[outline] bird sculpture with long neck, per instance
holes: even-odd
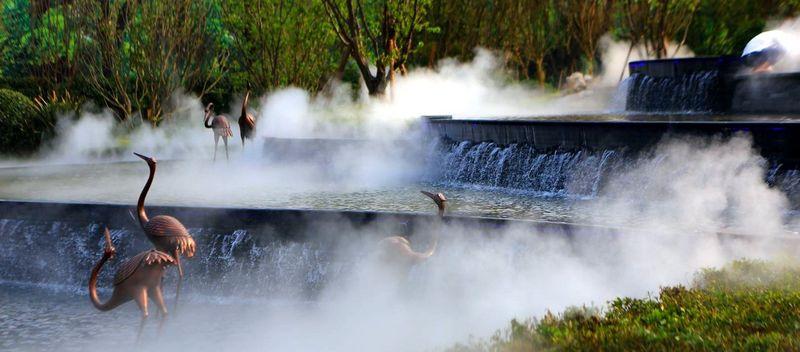
[[[428,249],[424,252],[417,252],[412,249],[409,240],[403,236],[393,236],[382,239],[379,244],[383,251],[382,255],[385,262],[396,267],[396,269],[408,270],[413,265],[424,261],[429,258],[435,253],[438,243],[438,234],[435,230],[433,240]],[[438,209],[439,221],[443,218],[446,208],[447,198],[441,193],[435,193],[420,191],[425,195],[431,198],[436,204]]]
[[[109,311],[129,301],[134,300],[142,312],[142,318],[136,340],[140,335],[145,322],[149,315],[148,308],[148,299],[152,299],[161,313],[163,322],[167,314],[167,309],[163,299],[162,280],[168,265],[175,265],[175,260],[169,255],[163,252],[151,249],[140,253],[122,263],[115,275],[113,285],[113,292],[110,298],[104,302],[100,301],[97,290],[98,277],[105,263],[116,255],[116,251],[112,243],[107,227],[104,234],[106,243],[102,257],[92,270],[89,281],[88,288],[90,299],[95,308],[101,311]]]
[[[212,120],[213,112],[213,103],[209,103],[205,108],[204,123],[204,127],[212,129],[214,134],[215,145],[213,161],[216,157],[219,139],[222,138],[224,145],[227,159],[229,160],[228,147],[228,138],[232,136],[232,132],[227,117],[223,115],[215,115]]]
[[[250,91],[248,87],[242,106],[241,114],[238,121],[243,148],[245,143],[245,139],[252,139],[255,133],[256,123],[255,117],[251,114],[247,112],[247,106],[249,101]]]
[[[146,213],[144,203],[149,190],[152,184],[156,170],[157,163],[154,158],[135,153],[134,154],[146,162],[149,168],[149,177],[141,192],[137,205],[137,212],[139,224],[147,237],[157,250],[168,253],[174,257],[179,273],[178,285],[176,291],[176,307],[183,277],[183,271],[180,258],[182,254],[188,258],[194,257],[196,246],[195,241],[181,222],[172,216],[164,215],[157,215],[150,219]]]

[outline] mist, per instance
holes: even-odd
[[[608,33],[600,39],[599,46],[602,58],[601,73],[593,82],[595,86],[606,87],[616,87],[622,80],[630,75],[628,64],[630,62],[643,60],[656,59],[655,55],[651,55],[643,44],[633,46],[630,42],[613,40]],[[684,45],[680,46],[674,43],[668,41],[666,44],[666,51],[670,58],[688,58],[696,56],[691,49]],[[624,103],[620,106],[624,109]]]
[[[387,224],[358,230],[344,225],[326,230],[341,235],[334,253],[343,270],[312,300],[290,294],[239,299],[234,287],[254,281],[253,277],[231,273],[223,278],[233,287],[231,297],[210,297],[188,294],[181,311],[170,318],[157,338],[155,317],[150,320],[142,346],[127,345],[134,339],[139,316],[133,304],[112,313],[91,312],[119,323],[117,332],[108,330],[74,341],[93,349],[144,349],[340,351],[364,350],[415,351],[445,348],[470,337],[485,338],[514,318],[528,318],[575,305],[602,305],[617,296],[646,297],[663,285],[688,284],[698,268],[723,265],[737,258],[781,259],[794,249],[768,238],[785,232],[787,197],[763,181],[767,166],[745,135],[728,139],[668,139],[624,169],[607,176],[600,195],[587,206],[589,223],[604,223],[610,218],[635,225],[616,229],[612,236],[590,227],[575,233],[533,231],[531,227],[469,228],[433,220],[415,224],[412,246],[422,251],[434,235],[441,236],[437,254],[402,277],[388,275],[392,270],[374,258],[377,240],[390,234]],[[507,80],[497,56],[480,49],[471,63],[446,60],[435,69],[416,69],[398,78],[390,99],[353,98],[347,86],[337,86],[331,96],[314,96],[298,88],[286,88],[264,95],[252,107],[258,118],[258,138],[242,150],[234,112],[228,115],[235,136],[229,140],[231,160],[227,162],[222,144],[213,164],[213,134],[202,126],[203,106],[199,99],[179,93],[173,99],[179,111],[157,129],[143,124],[125,132],[108,113],[82,114],[78,120],[61,119],[58,138],[33,161],[48,164],[134,161],[133,151],[176,162],[162,167],[152,192],[171,193],[181,202],[201,197],[231,204],[246,192],[265,197],[285,197],[288,205],[294,189],[325,192],[333,188],[351,190],[409,183],[425,171],[421,159],[429,145],[419,142],[416,120],[422,115],[452,115],[457,118],[613,112],[616,105],[612,100],[614,83],[626,75],[624,61],[630,46],[607,41],[603,75],[597,79],[597,88],[584,93],[564,96]],[[123,203],[132,204],[145,177],[144,164],[137,173],[116,171],[113,180],[91,180],[94,188],[126,193]],[[276,146],[274,139],[303,139],[312,147],[317,139],[368,140],[332,151],[323,146],[295,155]],[[720,231],[752,235],[734,241],[715,235]],[[299,287],[283,287],[281,291],[298,292],[303,282],[294,282]],[[415,146],[404,150],[395,146],[399,140]],[[288,253],[297,243],[277,243]],[[327,151],[324,162],[314,157],[320,150]],[[454,207],[458,207],[459,195],[448,195]],[[630,59],[644,59],[636,48]]]
[[[800,18],[790,18],[778,21],[769,21],[764,31],[779,31],[777,39],[785,52],[784,53],[785,56],[773,65],[774,72],[796,72],[800,70]]]
[[[215,111],[216,114],[225,114],[232,126],[233,136],[229,141],[229,152],[234,161],[249,162],[260,160],[265,150],[265,138],[313,138],[370,140],[383,146],[369,159],[378,160],[387,159],[383,154],[395,140],[414,140],[418,135],[419,117],[426,115],[447,115],[455,117],[484,118],[597,113],[621,113],[624,109],[624,92],[617,91],[616,85],[628,75],[626,62],[650,58],[643,46],[632,47],[625,41],[614,41],[607,35],[600,41],[601,69],[599,76],[591,79],[588,90],[573,94],[540,89],[537,84],[516,81],[509,76],[498,53],[477,47],[474,59],[468,62],[459,62],[453,59],[442,59],[435,68],[415,67],[406,75],[399,75],[384,97],[370,97],[365,94],[353,94],[349,85],[333,81],[325,94],[316,94],[294,87],[281,88],[251,99],[249,111],[257,117],[257,137],[249,147],[242,150],[237,122],[243,96],[237,96],[231,103],[231,112]],[[2,165],[59,164],[134,160],[131,151],[152,155],[162,160],[177,159],[208,160],[214,155],[213,133],[202,126],[205,106],[198,98],[177,90],[168,103],[174,110],[156,129],[134,117],[123,123],[118,122],[110,111],[93,112],[96,108],[86,109],[77,116],[60,117],[56,130],[56,138],[31,159],[2,161]],[[694,56],[688,48],[670,44],[667,51],[677,57]],[[346,155],[338,160],[350,161],[358,153]],[[224,156],[224,147],[221,141],[217,151]],[[357,167],[363,170],[371,167]]]
[[[504,70],[502,62],[495,53],[485,49],[476,49],[475,59],[467,63],[449,59],[442,60],[435,69],[414,68],[406,76],[397,76],[395,85],[389,89],[385,97],[374,98],[359,94],[355,99],[349,85],[333,82],[330,94],[313,95],[299,88],[289,87],[276,90],[251,101],[250,111],[257,116],[257,140],[242,152],[237,123],[241,98],[233,99],[230,112],[224,112],[232,126],[234,136],[228,142],[233,159],[257,158],[264,149],[262,138],[324,138],[367,139],[375,141],[392,141],[412,137],[420,115],[446,115],[477,118],[488,117],[551,115],[617,111],[625,104],[613,101],[614,90],[612,80],[605,77],[619,77],[620,57],[624,58],[628,48],[625,43],[613,43],[609,39],[604,50],[605,69],[609,72],[590,93],[563,96],[556,92],[541,90],[538,86],[513,81]],[[162,159],[209,159],[213,154],[213,134],[203,127],[203,105],[198,98],[177,91],[169,103],[175,110],[157,129],[145,123],[118,123],[109,111],[98,113],[82,112],[79,117],[65,116],[58,122],[56,139],[31,161],[54,163],[77,163],[95,160],[131,160],[130,151],[156,155]],[[225,153],[220,141],[219,152]]]
[[[297,282],[284,282],[274,294],[252,294],[248,290],[263,279],[233,270],[224,276],[225,296],[209,297],[186,291],[188,300],[178,314],[169,318],[161,336],[157,337],[155,316],[145,330],[143,345],[131,348],[173,348],[205,350],[238,350],[347,351],[354,350],[417,351],[443,349],[471,338],[486,338],[515,318],[541,317],[547,311],[559,312],[572,305],[603,307],[608,300],[621,296],[644,297],[657,293],[659,286],[690,283],[695,272],[703,267],[720,266],[738,258],[784,260],[796,249],[770,236],[784,220],[786,198],[763,181],[764,163],[745,136],[728,139],[669,139],[633,163],[631,167],[609,176],[603,194],[595,201],[596,215],[638,219],[637,226],[616,229],[611,233],[590,227],[569,234],[558,231],[535,230],[525,225],[494,227],[465,226],[429,219],[413,224],[412,246],[419,250],[426,249],[435,234],[441,238],[436,254],[401,277],[375,257],[378,239],[391,234],[391,224],[380,224],[357,229],[346,225],[315,224],[310,218],[309,232],[298,237],[311,239],[320,229],[337,234],[334,264],[324,270],[329,279],[314,300],[298,295],[307,278],[300,276]],[[118,348],[133,340],[138,317],[134,304],[113,313],[92,313],[121,322],[117,330],[79,341],[99,350],[109,346],[108,333],[123,341],[113,343]],[[296,253],[298,244],[282,242],[277,252]],[[732,229],[749,234],[738,238],[715,235]],[[451,195],[452,206],[458,206],[459,195]],[[245,247],[229,251],[256,250]]]

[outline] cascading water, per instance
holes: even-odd
[[[452,142],[439,144],[430,160],[432,173],[431,180],[450,186],[471,187],[482,187],[534,194],[540,196],[574,198],[595,198],[602,190],[604,181],[612,174],[624,171],[633,165],[630,161],[631,156],[619,151],[609,150],[594,152],[585,150],[573,151],[540,152],[528,144],[513,144],[505,146],[489,142],[475,143],[466,141],[456,143]],[[765,179],[771,186],[776,187],[786,194],[794,208],[800,207],[800,171],[780,164],[773,164],[767,171]]]
[[[259,297],[312,296],[319,291],[330,277],[337,274],[347,264],[333,262],[332,246],[314,241],[293,242],[265,236],[253,236],[246,230],[223,232],[217,229],[189,228],[198,245],[198,257],[183,261],[187,274],[185,284],[188,292],[213,297]],[[10,219],[0,219],[0,280],[39,285],[67,291],[84,292],[90,270],[101,256],[103,239],[99,236],[101,225],[97,223],[78,223],[70,221],[45,221]],[[110,231],[119,255],[102,270],[100,285],[109,285],[116,270],[122,260],[148,248],[149,244],[140,232],[122,229]]]
[[[595,152],[586,151],[542,153],[525,144],[514,144],[503,146],[492,143],[473,143],[466,142],[443,144],[439,156],[433,159],[438,171],[434,177],[440,182],[456,185],[470,185],[494,187],[534,193],[547,196],[592,197],[596,195],[601,185],[605,173],[616,166],[621,158],[620,153],[610,150]]]
[[[788,169],[781,165],[774,165],[770,169],[767,175],[767,181],[772,185],[780,189],[786,194],[794,208],[800,207],[800,170],[796,169]]]
[[[627,97],[626,110],[630,111],[653,112],[709,112],[718,110],[721,103],[718,96],[721,85],[721,79],[719,71],[701,71],[672,77],[655,77],[636,73],[631,75],[621,87],[626,87],[628,91]]]

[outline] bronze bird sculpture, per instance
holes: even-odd
[[[434,238],[430,246],[427,251],[420,253],[413,250],[410,243],[406,237],[402,236],[393,236],[382,239],[379,244],[382,251],[381,255],[384,262],[398,270],[406,272],[414,265],[419,263],[431,257],[435,252],[438,242],[438,234],[434,233]],[[439,219],[443,218],[446,207],[446,197],[441,193],[434,193],[423,191],[420,192],[429,197],[434,201],[438,208]]]
[[[139,223],[148,239],[153,243],[154,247],[158,250],[172,255],[178,268],[179,278],[176,293],[176,308],[183,275],[183,271],[181,263],[180,256],[184,255],[188,258],[194,257],[196,246],[195,241],[181,222],[172,216],[164,215],[158,215],[148,219],[144,206],[145,200],[154,178],[157,163],[155,159],[137,153],[133,153],[146,162],[149,168],[149,177],[140,194],[137,205],[137,213]]]
[[[212,120],[213,110],[213,103],[209,103],[205,109],[204,122],[204,126],[213,130],[215,145],[213,160],[216,160],[216,156],[217,152],[219,139],[222,138],[224,145],[227,159],[229,160],[228,147],[228,137],[232,137],[232,131],[227,118],[223,115],[215,115]]]
[[[112,244],[108,228],[105,228],[105,249],[102,257],[92,270],[88,286],[90,299],[95,308],[101,311],[109,311],[129,301],[134,300],[142,312],[142,317],[137,336],[137,341],[141,333],[145,322],[149,315],[148,308],[148,298],[153,300],[162,316],[161,321],[162,325],[167,313],[167,309],[163,299],[162,280],[167,266],[175,264],[175,260],[168,254],[155,250],[144,251],[125,261],[116,272],[113,284],[113,292],[110,298],[104,302],[100,301],[97,290],[98,277],[105,263],[116,255],[116,251]]]
[[[242,147],[244,147],[245,139],[253,139],[255,132],[256,122],[255,117],[247,112],[247,107],[249,99],[250,93],[249,88],[246,93],[245,97],[243,101],[241,114],[238,121],[242,143]]]

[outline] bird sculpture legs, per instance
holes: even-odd
[[[161,314],[161,321],[159,325],[159,333],[167,314],[167,310],[163,300],[161,280],[164,274],[164,264],[174,264],[174,260],[168,255],[162,252],[152,251],[143,252],[123,264],[123,268],[119,269],[115,278],[114,290],[111,297],[104,302],[100,301],[97,292],[97,281],[104,264],[116,254],[107,227],[104,235],[106,243],[103,256],[93,269],[89,281],[89,297],[93,305],[100,311],[107,311],[112,310],[130,300],[134,300],[140,309],[142,316],[136,339],[137,343],[140,341],[142,330],[149,315],[148,308],[148,296],[152,297]],[[128,275],[119,279],[119,275]]]
[[[215,143],[214,154],[213,161],[217,160],[216,159],[217,151],[218,147],[218,143],[221,136],[220,135],[215,133],[214,137],[215,139]]]
[[[137,338],[136,339],[137,343],[140,341],[142,332],[144,327],[145,323],[149,316],[148,307],[148,299],[146,290],[142,290],[133,297],[135,301],[141,312],[142,316],[137,334]]]
[[[173,256],[176,261],[176,264],[178,268],[179,277],[176,289],[175,300],[173,311],[175,313],[177,313],[178,308],[179,296],[181,288],[183,277],[183,273],[182,266],[180,260],[180,255],[177,249],[173,252]]]
[[[162,287],[160,284],[158,287],[150,290],[150,294],[153,300],[156,304],[159,310],[157,311],[161,313],[161,318],[159,321],[158,331],[159,336],[163,328],[163,324],[167,317],[167,310],[166,305],[163,298]]]
[[[229,161],[228,146],[228,137],[226,136],[222,136],[225,148],[226,156],[226,160]]]
[[[220,135],[215,133],[215,143],[214,156],[213,160],[215,161],[217,152],[219,139],[222,138],[224,144],[226,155],[226,160],[230,161],[229,160],[228,145],[228,137],[223,135]]]
[[[149,290],[143,289],[134,295],[134,299],[143,314],[140,323],[137,335],[137,342],[140,342],[141,335],[146,322],[149,316],[148,305],[148,296],[151,297],[156,305],[161,316],[160,319],[158,329],[159,334],[160,334],[165,320],[167,316],[167,309],[163,299],[162,289],[160,285]]]
[[[175,304],[173,309],[173,313],[177,313],[178,303],[183,277],[183,273],[182,266],[180,260],[180,256],[176,248],[172,255],[176,262],[178,269],[179,277],[176,289]],[[157,297],[158,300],[161,300],[163,306],[163,295],[159,290]],[[137,221],[134,214],[129,209],[129,215],[134,222]],[[153,294],[154,300],[157,295]],[[162,281],[163,283],[163,276]]]

